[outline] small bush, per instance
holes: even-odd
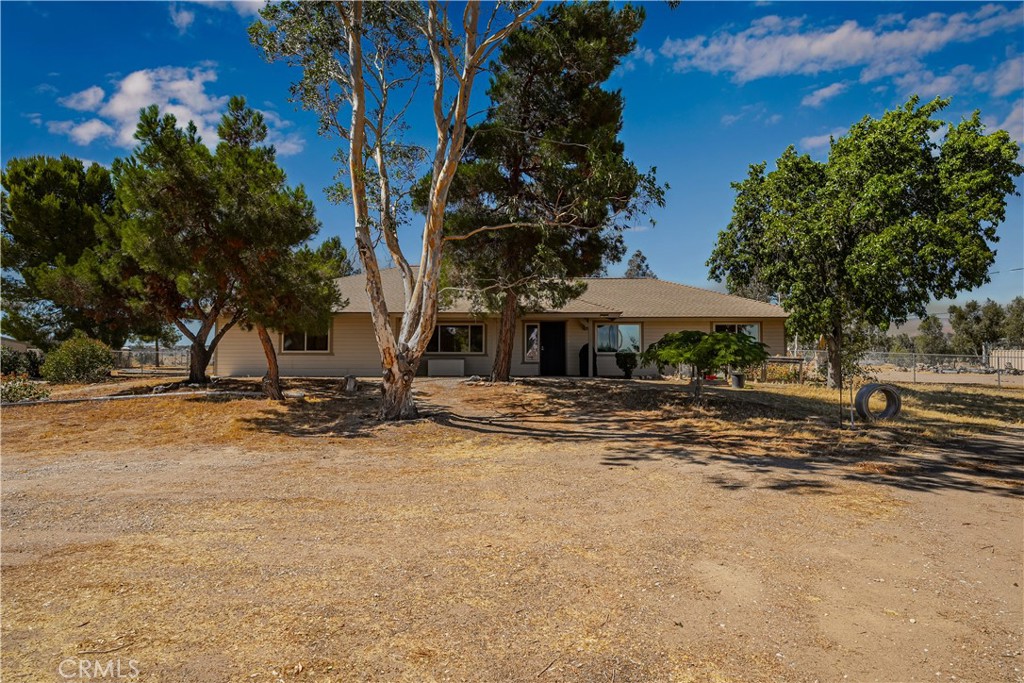
[[[0,347],[0,374],[27,374],[32,378],[41,378],[42,355],[37,351],[28,351],[20,352],[7,347]]]
[[[27,374],[7,374],[0,377],[0,402],[11,403],[46,399],[49,395],[49,391],[45,385],[30,380]]]
[[[29,373],[30,369],[29,362],[29,354],[17,351],[5,346],[0,348],[0,374],[18,374]]]
[[[44,355],[38,351],[26,351],[24,354],[28,368],[28,374],[30,378],[37,379],[41,379],[42,377],[41,369],[44,362]]]
[[[77,333],[47,355],[41,369],[42,375],[47,381],[55,383],[88,382],[100,381],[109,375],[113,367],[111,349],[101,342],[87,337],[81,333]]]
[[[620,351],[615,354],[616,364],[623,372],[626,379],[631,379],[633,370],[638,366],[638,355],[633,352],[626,352]]]

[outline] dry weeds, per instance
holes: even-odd
[[[926,393],[908,397],[909,415],[922,415],[933,432],[962,429],[985,447],[972,450],[933,439],[929,432],[902,422],[843,432],[832,427],[830,402],[806,389],[712,390],[705,405],[693,405],[684,385],[654,382],[532,381],[509,387],[431,380],[417,383],[424,419],[404,424],[380,425],[372,416],[379,390],[371,384],[348,397],[333,382],[297,382],[307,397],[282,404],[261,400],[178,397],[3,409],[3,679],[52,680],[61,658],[113,648],[140,663],[142,681],[730,681],[943,678],[1020,679],[1020,456],[991,432],[1017,424],[1001,417],[1021,408],[1019,395],[940,396],[946,408],[915,413],[930,397]]]

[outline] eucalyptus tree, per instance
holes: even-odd
[[[268,3],[250,30],[251,39],[269,61],[283,60],[303,72],[292,88],[293,99],[319,115],[321,131],[343,141],[337,157],[344,167],[332,197],[349,201],[353,207],[356,245],[365,277],[374,331],[381,357],[384,388],[380,414],[383,419],[405,419],[417,416],[411,390],[414,376],[434,332],[444,240],[444,213],[451,184],[465,148],[471,94],[477,77],[506,38],[533,14],[542,3],[463,3],[450,16],[448,3],[298,2]],[[413,168],[424,155],[431,168],[418,268],[414,268],[399,242],[398,229],[404,218],[406,191],[417,175],[402,170]],[[415,87],[422,82],[430,83],[429,112],[436,137],[432,153],[402,142],[412,108],[420,104]],[[396,330],[384,294],[376,246],[380,241],[401,273],[404,293],[400,324]]]
[[[789,314],[789,330],[806,339],[826,339],[830,384],[842,388],[842,367],[852,336],[863,324],[881,328],[905,322],[911,314],[922,315],[931,298],[948,298],[987,282],[999,225],[1005,218],[1006,196],[1016,194],[1014,178],[1024,172],[1017,160],[1019,147],[1003,129],[986,133],[979,111],[955,124],[932,118],[950,103],[940,98],[921,104],[918,97],[876,119],[865,116],[844,135],[831,141],[827,161],[817,161],[788,147],[767,175],[763,164],[752,165],[747,179],[735,185],[737,196],[733,222],[721,233],[708,264],[712,278],[743,286],[756,278],[778,294]],[[935,135],[945,127],[944,135],[936,142]]]

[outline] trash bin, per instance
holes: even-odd
[[[745,373],[739,372],[734,372],[731,376],[731,384],[732,388],[740,389],[744,388],[745,384]]]

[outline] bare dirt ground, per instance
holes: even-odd
[[[694,406],[682,385],[666,382],[539,380],[505,387],[426,379],[416,382],[423,420],[383,426],[372,418],[378,390],[370,385],[354,396],[339,393],[334,382],[299,382],[307,397],[280,405],[259,399],[166,397],[126,401],[4,408],[2,419],[2,677],[4,681],[60,681],[59,664],[69,659],[134,662],[143,681],[1021,681],[1022,673],[1023,393],[918,386],[905,390],[905,420],[855,431],[832,429],[836,410],[826,392],[807,388],[712,389],[705,407]],[[153,380],[133,380],[84,393],[147,392]]]

